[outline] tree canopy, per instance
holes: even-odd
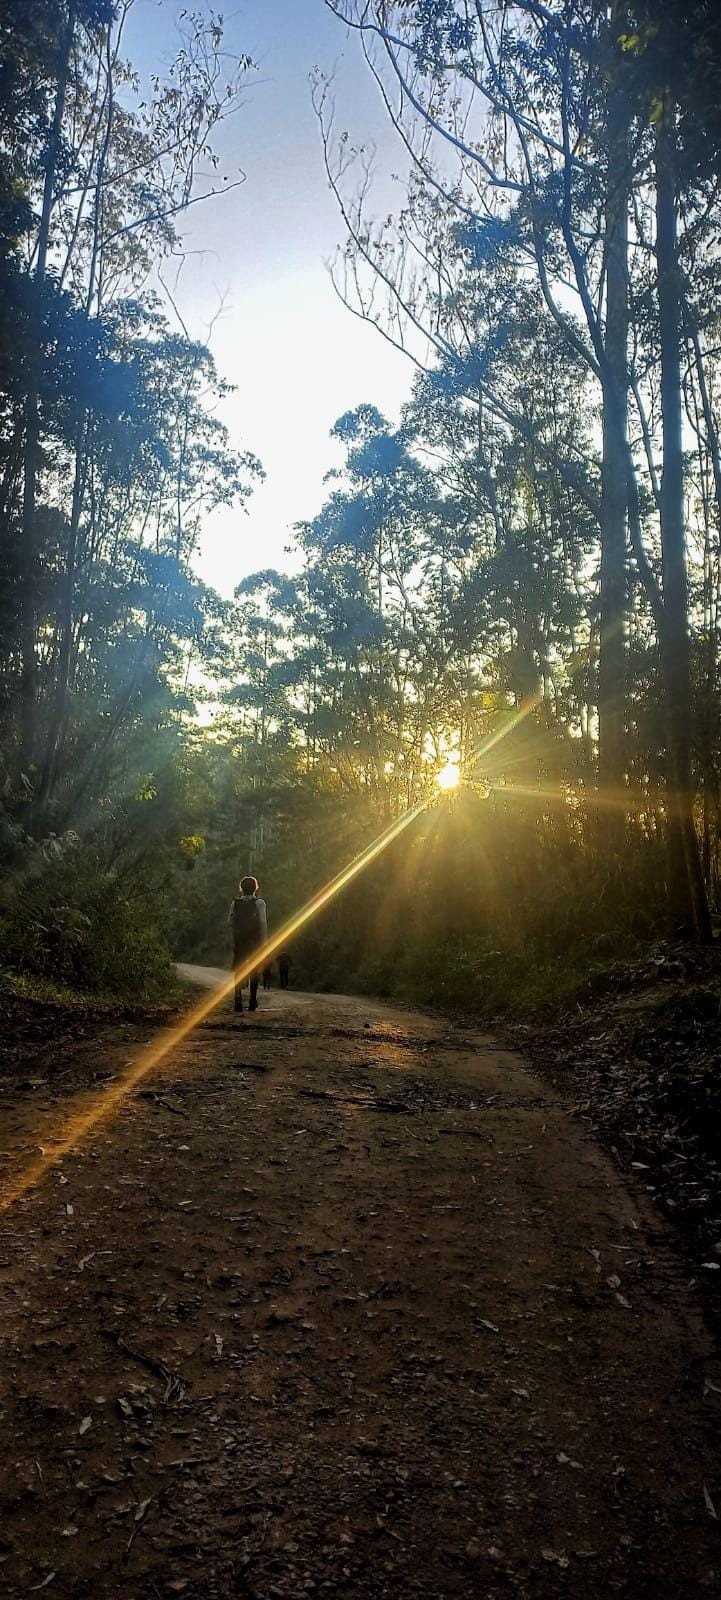
[[[373,216],[370,150],[345,129],[332,80],[317,76],[313,90],[326,172],[345,236],[332,271],[347,306],[409,355],[409,396],[400,418],[389,422],[371,394],[335,422],[344,456],[314,517],[296,525],[297,570],[254,572],[225,603],[198,579],[191,561],[206,520],[218,505],[241,508],[262,470],[245,441],[230,439],[221,412],[231,378],[179,322],[162,275],[187,206],[213,202],[214,138],[253,63],[227,57],[220,18],[187,16],[177,61],[144,101],[122,49],[126,8],[61,0],[49,6],[4,7],[0,19],[0,702],[3,847],[11,870],[3,906],[10,961],[86,979],[77,915],[92,923],[99,894],[147,907],[161,947],[223,959],[223,908],[240,870],[257,870],[279,915],[292,909],[392,818],[428,801],[425,817],[350,892],[305,939],[306,978],[439,988],[439,971],[484,974],[494,964],[591,959],[603,940],[618,948],[670,931],[707,941],[720,890],[719,614],[721,482],[719,386],[717,23],[710,8],[513,0],[486,9],[448,0],[416,5],[329,0],[329,9],[357,38],[408,167],[397,210]],[[433,805],[435,775],[451,760],[463,776],[457,796]]]

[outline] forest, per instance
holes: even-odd
[[[340,31],[357,37],[407,162],[396,212],[373,214],[373,153],[346,131],[331,75],[313,78],[319,156],[338,206],[339,246],[330,275],[348,309],[409,355],[408,401],[391,424],[370,396],[334,423],[343,458],[314,517],[295,525],[293,571],[257,570],[225,601],[200,579],[192,561],[204,523],[221,504],[242,510],[264,470],[249,442],[229,437],[221,403],[238,377],[186,332],[167,278],[189,206],[221,204],[224,183],[213,141],[238,104],[254,62],[225,52],[221,17],[187,12],[175,61],[144,100],[122,39],[130,7],[91,0],[3,7],[1,76],[0,791],[2,982],[14,990],[160,996],[172,982],[172,958],[227,960],[227,901],[240,871],[257,873],[278,924],[395,818],[428,802],[420,817],[297,942],[298,973],[309,986],[392,993],[495,1012],[558,1001],[584,975],[670,939],[709,944],[721,886],[719,211],[718,21],[712,6],[559,4],[331,4]],[[449,771],[456,788],[439,794],[435,779]]]
[[[721,1592],[721,217],[721,11],[716,0],[251,0],[226,16],[195,0],[0,0],[0,1586],[7,1600],[396,1600],[709,1600]]]

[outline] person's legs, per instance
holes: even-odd
[[[250,978],[250,997],[248,1009],[252,1011],[257,1009],[258,976],[256,975]]]
[[[242,1012],[244,1008],[243,1006],[242,991],[243,987],[247,982],[247,972],[241,981],[236,981],[234,987],[234,1008],[236,1012]],[[240,967],[247,962],[247,957],[248,953],[246,948],[241,947],[234,947],[233,954],[233,965],[235,972]]]

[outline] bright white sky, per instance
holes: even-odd
[[[224,414],[236,446],[252,450],[262,460],[267,480],[254,491],[246,514],[218,511],[206,529],[196,565],[203,579],[228,597],[241,577],[266,566],[294,567],[285,553],[292,523],[314,515],[324,499],[323,475],[343,458],[328,433],[339,414],[369,400],[394,421],[410,389],[413,371],[405,358],[340,305],[324,264],[343,240],[343,226],[324,174],[319,132],[311,106],[309,76],[314,66],[336,71],[337,126],[377,146],[379,172],[405,171],[403,161],[358,46],[319,0],[247,0],[225,20],[228,49],[249,54],[260,66],[250,82],[244,106],[220,131],[221,174],[245,171],[247,182],[227,196],[191,209],[182,226],[187,255],[175,296],[192,333],[207,339],[209,324],[223,305],[210,340],[220,371],[237,389]],[[135,0],[125,35],[125,51],[143,77],[168,65],[177,39],[176,20],[183,7],[174,0]],[[377,209],[387,210],[396,193],[379,178]]]

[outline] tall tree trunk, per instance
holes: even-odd
[[[41,347],[39,342],[31,359],[25,417],[22,527],[23,541],[20,592],[20,633],[22,657],[21,690],[21,765],[26,772],[33,766],[37,742],[37,631],[36,594],[38,549],[37,526],[37,491],[40,466],[40,382],[42,363]],[[53,115],[46,149],[42,207],[38,234],[35,282],[41,292],[46,278],[50,236],[50,227],[75,24],[76,6],[71,0],[58,46],[58,64]]]
[[[681,313],[678,276],[674,106],[667,100],[656,131],[656,255],[660,336],[663,461],[660,514],[664,609],[664,627],[660,642],[666,698],[670,786],[669,801],[670,910],[673,929],[692,928],[705,943],[711,936],[709,912],[694,821],[691,770],[691,737],[692,715],[684,513],[684,483],[680,349]]]
[[[609,95],[607,138],[608,158],[608,184],[605,209],[606,263],[605,371],[603,381],[603,434],[600,590],[599,703],[599,793],[611,802],[602,826],[605,839],[620,846],[624,814],[616,803],[624,788],[626,776],[626,625],[628,594],[626,548],[627,489],[626,478],[628,418],[628,219],[629,185],[628,117],[626,100],[616,87]]]
[[[90,420],[86,414],[76,433],[74,482],[65,558],[65,570],[62,577],[58,615],[59,646],[51,720],[38,789],[38,805],[41,811],[52,796],[57,776],[60,753],[64,742],[68,717],[73,651],[73,635],[75,588],[81,515],[87,472],[87,460],[90,432]]]
[[[37,688],[38,682],[36,645],[37,627],[35,598],[37,578],[36,500],[39,459],[39,410],[37,385],[34,381],[25,403],[25,424],[22,523],[22,545],[19,589],[21,669],[20,690],[20,767],[27,776],[33,768],[37,738]]]
[[[75,459],[74,480],[65,559],[65,569],[60,590],[58,625],[60,641],[53,704],[38,792],[38,803],[41,810],[52,799],[68,723],[74,636],[74,610],[80,524],[88,472],[92,419],[84,410],[76,429],[74,451]],[[92,234],[92,247],[85,297],[85,314],[89,318],[95,301],[98,316],[103,308],[99,286],[104,216],[103,194],[115,116],[112,34],[112,20],[105,27],[105,61],[106,81],[104,99],[106,111],[105,129],[95,175]],[[122,32],[121,19],[116,49]]]

